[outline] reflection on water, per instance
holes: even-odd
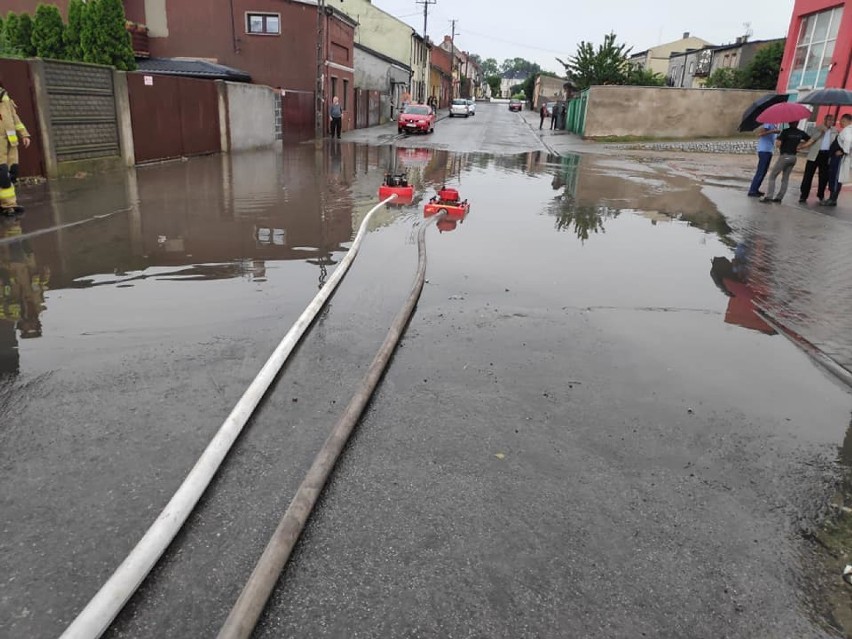
[[[50,268],[39,264],[30,241],[23,241],[0,245],[0,377],[17,374],[19,370],[18,340],[38,337],[43,333],[39,317],[44,308],[44,294],[50,280]],[[19,219],[3,219],[0,228],[0,237],[9,238],[17,236],[23,233]]]
[[[554,156],[541,153],[528,154],[525,170],[531,173],[552,172],[551,188],[557,192],[549,212],[556,217],[555,227],[559,230],[572,230],[581,241],[589,240],[592,235],[605,232],[605,220],[617,217],[620,212],[629,210],[650,218],[652,225],[662,221],[678,220],[725,238],[732,230],[714,205],[696,189],[695,184],[686,178],[675,178],[660,188],[652,179],[645,180],[620,178],[596,164],[594,159],[577,155]]]
[[[742,242],[736,246],[733,259],[723,256],[713,258],[710,274],[715,284],[729,299],[725,317],[725,322],[774,336],[777,332],[758,315],[754,301],[764,287],[757,272],[753,277],[750,268],[750,259],[753,248]]]
[[[30,242],[4,246],[4,260],[29,264],[35,271],[25,278],[35,292],[46,284],[48,273],[52,289],[130,287],[151,279],[187,282],[239,279],[261,288],[267,281],[270,262],[299,261],[316,268],[316,285],[321,287],[367,211],[375,205],[379,186],[386,172],[405,172],[415,194],[410,206],[378,211],[372,228],[419,216],[428,198],[443,185],[459,188],[463,197],[474,196],[467,182],[479,184],[487,177],[495,193],[501,190],[501,175],[521,175],[537,203],[527,212],[552,214],[556,231],[565,231],[585,243],[604,233],[608,223],[628,212],[649,218],[651,224],[677,219],[720,235],[726,243],[729,230],[718,210],[691,184],[675,182],[661,192],[653,183],[627,179],[601,168],[594,158],[533,152],[516,155],[457,154],[438,149],[374,147],[334,142],[318,151],[311,145],[289,147],[284,150],[203,157],[82,180],[50,183],[44,207],[33,207],[22,223],[24,232],[62,224],[130,206],[130,213],[32,238]],[[744,275],[740,265],[750,258],[744,253],[728,263],[714,262],[714,279],[731,299],[725,321],[768,333],[772,332],[752,313],[756,274]],[[14,344],[20,336],[39,334],[28,322],[43,306],[41,298],[15,321],[15,331],[4,318],[2,344]],[[463,218],[441,220],[439,232],[456,230]],[[12,359],[18,355],[5,345],[1,350]]]

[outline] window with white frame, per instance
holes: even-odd
[[[790,76],[788,82],[788,90],[794,91],[802,87],[808,87],[812,89],[824,88],[831,67],[835,45],[844,7],[836,7],[825,11],[809,15],[803,18],[801,25]]]
[[[281,24],[280,14],[274,13],[266,13],[248,12],[246,15],[246,33],[257,35],[279,35],[281,32]]]

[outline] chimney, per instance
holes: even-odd
[[[688,31],[683,33],[683,39],[688,39],[690,36],[690,31],[689,33]]]
[[[447,35],[445,35],[444,38],[444,42],[451,42],[452,40],[451,36]]]

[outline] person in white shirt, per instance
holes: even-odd
[[[818,180],[817,197],[820,202],[824,200],[829,180],[829,171],[830,149],[839,132],[835,129],[835,115],[826,115],[822,125],[815,130],[810,141],[803,147],[809,150],[800,189],[800,203],[805,203],[810,195],[814,174],[818,172]]]
[[[833,175],[829,178],[832,185],[831,197],[823,203],[829,206],[836,206],[839,195],[843,185],[852,182],[852,114],[847,113],[841,117],[840,122],[842,129],[832,145],[832,154],[831,163]]]

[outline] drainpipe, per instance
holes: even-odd
[[[236,29],[235,15],[234,8],[234,1],[230,0],[230,12],[232,32],[232,40],[234,52],[238,54],[240,53]]]

